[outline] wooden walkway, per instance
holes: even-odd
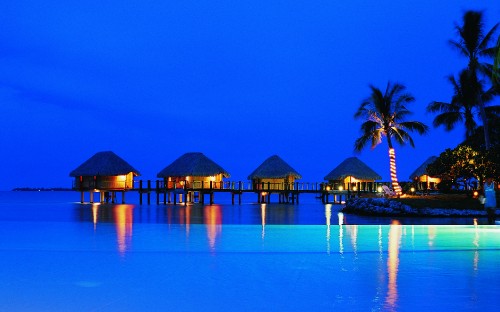
[[[356,196],[361,192],[371,192],[377,189],[375,185],[370,188],[360,189],[359,187],[354,190],[332,190],[332,187],[326,183],[307,183],[303,182],[285,183],[260,183],[256,184],[251,182],[234,181],[214,182],[205,182],[199,181],[189,182],[185,181],[164,183],[164,181],[159,180],[153,181],[149,180],[145,181],[139,180],[136,188],[131,190],[138,192],[140,197],[140,204],[143,204],[143,195],[145,195],[147,204],[151,204],[151,197],[152,193],[156,193],[156,204],[163,202],[163,204],[171,203],[175,204],[180,203],[184,204],[198,202],[204,204],[206,195],[208,195],[210,204],[214,204],[214,197],[216,193],[230,193],[234,205],[237,197],[238,204],[242,204],[242,193],[256,193],[258,203],[270,203],[272,194],[278,195],[278,203],[285,203],[298,204],[300,199],[300,194],[315,194],[321,199],[323,203],[340,203],[346,200],[347,198]]]
[[[242,193],[256,193],[258,203],[271,203],[271,195],[278,195],[278,203],[284,203],[299,204],[300,194],[314,194],[325,203],[342,203],[349,198],[358,196],[363,193],[380,193],[382,184],[386,186],[387,182],[347,184],[329,184],[325,182],[319,183],[296,182],[292,183],[257,183],[238,181],[209,182],[197,181],[181,181],[165,182],[161,180],[140,180],[134,182],[133,186],[125,188],[119,186],[103,189],[88,188],[82,189],[74,189],[81,192],[81,202],[84,203],[84,192],[90,192],[90,203],[94,203],[94,193],[99,193],[99,203],[117,203],[117,193],[121,193],[121,203],[125,203],[125,193],[135,192],[139,193],[139,201],[142,206],[146,196],[146,203],[151,205],[151,196],[155,194],[157,204],[177,204],[198,203],[205,204],[205,197],[209,197],[208,203],[214,204],[214,198],[216,193],[231,193],[232,203],[242,204]]]

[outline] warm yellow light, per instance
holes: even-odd
[[[326,186],[326,190],[329,191],[331,190],[331,187],[330,186]]]
[[[413,193],[415,192],[415,188],[413,187],[412,186],[410,190],[412,194]]]
[[[382,187],[379,186],[377,189],[378,192],[382,192]]]
[[[126,251],[130,248],[131,241],[132,237],[133,215],[133,205],[117,205],[114,210],[114,217],[116,225],[116,231],[118,246],[119,255],[124,256]]]
[[[478,191],[474,191],[473,193],[473,197],[476,198],[478,197],[479,193]]]
[[[339,225],[343,225],[344,223],[344,214],[341,212],[340,212],[336,215],[338,215],[338,223]]]
[[[343,189],[343,186],[339,186],[338,190],[341,191],[343,191],[344,187]]]
[[[117,177],[117,181],[126,181],[126,175],[118,175]]]
[[[204,211],[204,222],[206,226],[207,230],[207,236],[209,243],[210,248],[212,252],[215,252],[217,238],[220,236],[222,229],[222,213],[220,205],[213,205],[211,206],[205,206]]]
[[[399,252],[402,234],[402,229],[398,220],[394,220],[390,226],[389,235],[388,257],[387,262],[387,270],[389,278],[387,288],[387,293],[384,307],[388,310],[394,310],[395,307],[398,300],[398,293],[397,282],[399,263],[400,261],[399,256]]]
[[[355,185],[353,188],[353,191],[357,191],[357,187]]]

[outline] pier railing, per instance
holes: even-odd
[[[322,182],[292,182],[288,183],[284,182],[267,182],[255,183],[251,181],[188,181],[184,180],[180,181],[170,181],[158,180],[154,181],[148,180],[146,181],[140,180],[134,182],[134,189],[145,192],[152,191],[162,192],[181,191],[208,192],[212,191],[253,192],[265,191],[270,192],[276,192],[297,191],[307,193],[336,192],[342,191],[364,193],[381,193],[381,185],[390,185],[390,182],[377,182],[369,184],[337,184]]]

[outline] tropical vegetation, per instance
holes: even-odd
[[[491,175],[495,177],[500,177],[500,149],[494,149],[487,150],[483,149],[477,149],[465,144],[461,144],[453,149],[447,149],[439,155],[439,157],[431,164],[427,166],[427,172],[432,176],[443,179],[439,186],[440,190],[444,191],[452,189],[463,189],[463,190],[480,188],[486,175]]]
[[[445,130],[449,131],[453,130],[456,124],[461,123],[465,124],[465,139],[469,138],[474,132],[478,125],[475,119],[477,107],[476,102],[478,97],[482,92],[482,87],[477,80],[471,78],[470,74],[467,70],[463,70],[460,74],[458,80],[453,76],[449,76],[449,82],[453,85],[454,93],[450,103],[437,101],[431,102],[427,107],[427,111],[431,113],[439,113],[435,118],[433,122],[434,127],[444,126]],[[483,98],[483,103],[491,99],[491,95],[487,98]]]
[[[488,32],[485,32],[483,12],[470,10],[463,15],[462,24],[455,26],[458,34],[458,40],[450,40],[450,44],[463,56],[468,59],[467,67],[465,71],[469,77],[467,78],[470,84],[476,89],[473,93],[475,97],[475,106],[479,108],[480,118],[483,123],[483,130],[486,150],[490,148],[490,142],[487,112],[485,108],[483,97],[483,78],[495,80],[494,73],[494,66],[490,62],[498,53],[498,46],[490,46],[491,41],[494,40],[494,35],[500,23],[495,24]],[[495,83],[493,83],[492,88],[488,93],[495,93]]]
[[[408,143],[414,148],[414,142],[409,133],[415,131],[420,134],[424,134],[428,132],[428,126],[418,121],[407,121],[406,118],[413,113],[406,106],[416,100],[411,94],[405,92],[406,88],[404,85],[397,83],[391,84],[389,81],[384,92],[370,84],[371,95],[362,102],[354,116],[355,118],[364,120],[361,126],[361,131],[362,135],[356,140],[354,145],[355,151],[361,151],[369,142],[372,149],[381,143],[384,136],[386,138],[389,150],[389,154],[392,186],[397,195],[401,195],[402,191],[397,178],[395,155],[393,144],[393,140],[402,145]]]

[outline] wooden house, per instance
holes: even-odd
[[[302,179],[301,175],[293,168],[277,155],[274,155],[268,158],[249,175],[248,179],[252,181],[254,190],[292,190],[294,186],[293,185],[296,179]]]
[[[375,180],[381,180],[381,176],[356,157],[351,157],[346,159],[323,178],[328,181],[329,185],[333,190],[337,190],[366,191],[376,191]]]
[[[438,158],[435,156],[431,156],[423,163],[410,175],[410,179],[415,182],[418,190],[422,191],[433,190],[437,190],[437,184],[441,182],[440,178],[429,176],[427,172],[427,166],[435,161]]]
[[[223,168],[200,152],[190,152],[192,153],[187,153],[178,158],[158,173],[157,177],[164,179],[166,186],[168,183],[170,189],[174,184],[179,188],[185,185],[191,188],[201,188],[203,183],[203,188],[208,188],[212,183],[212,188],[220,188],[224,178],[229,178],[230,174]]]
[[[110,198],[114,202],[115,195],[117,191],[122,191],[122,201],[124,201],[124,191],[128,190],[133,188],[133,177],[141,175],[138,171],[125,161],[114,153],[109,150],[104,152],[98,152],[71,172],[69,176],[74,177],[73,189],[81,192],[83,201],[83,193],[89,191],[91,195],[90,202],[93,202],[93,192],[99,192],[101,196],[101,202]]]
[[[226,170],[203,154],[198,152],[191,152],[183,155],[174,161],[158,173],[157,177],[163,179],[165,189],[169,192],[173,189],[195,189],[199,190],[202,189],[206,190],[215,189],[219,189],[223,188],[223,178],[229,178],[230,174]],[[192,191],[186,192],[187,201],[193,201]],[[211,199],[213,195],[211,194]]]

